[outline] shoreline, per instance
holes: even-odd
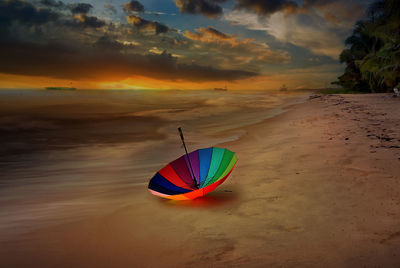
[[[226,130],[218,132],[218,136],[220,137],[225,135],[230,137],[226,139],[233,139],[231,140],[223,141],[209,146],[218,147],[223,147],[225,144],[229,146],[232,142],[233,143],[240,141],[246,134],[246,129],[250,127],[255,126],[259,124],[264,124],[284,114],[297,105],[299,105],[307,101],[307,96],[308,98],[309,93],[305,93],[303,94],[298,94],[301,96],[291,97],[295,99],[293,100],[284,99],[283,103],[282,103],[271,108],[266,108],[269,110],[269,114],[265,117],[256,122],[252,122],[238,127],[230,128]],[[243,132],[234,138],[231,138],[235,132]]]
[[[400,263],[399,229],[400,223],[400,171],[399,167],[400,141],[397,129],[400,117],[399,100],[376,95],[324,95],[318,98],[290,106],[286,112],[242,128],[247,132],[236,141],[219,144],[237,153],[239,159],[236,167],[226,182],[204,198],[188,202],[180,202],[158,199],[144,189],[134,195],[125,197],[125,205],[109,214],[94,216],[76,222],[62,224],[26,234],[20,241],[8,241],[6,246],[0,246],[0,263],[10,267],[144,267],[184,267],[188,266],[199,267],[209,266],[218,267],[359,267],[365,265],[389,267],[398,267]]]

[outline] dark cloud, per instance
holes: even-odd
[[[44,0],[40,1],[41,4],[46,6],[48,7],[61,8],[65,8],[66,6],[62,1],[48,0]]]
[[[156,34],[165,33],[169,31],[170,29],[169,27],[156,21],[152,21],[146,20],[139,16],[133,15],[128,15],[126,18],[128,23],[143,30],[151,30],[155,31]]]
[[[85,14],[84,14],[78,17],[80,22],[84,27],[100,28],[106,25],[106,22],[97,18],[98,17],[93,16],[89,16]]]
[[[76,3],[71,5],[71,12],[74,14],[85,14],[89,13],[89,11],[94,7],[90,4],[86,3]]]
[[[115,40],[115,38],[108,35],[105,35],[101,37],[95,42],[94,47],[105,50],[110,51],[121,51],[128,48],[134,48],[134,46],[132,45],[125,45],[120,42]]]
[[[235,8],[240,9],[244,9],[251,10],[261,15],[269,15],[279,11],[283,11],[292,12],[296,11],[299,7],[297,3],[293,1],[289,0],[267,0],[269,1],[261,0],[237,0],[237,4],[236,4]]]
[[[69,18],[57,21],[57,26],[71,28],[71,30],[77,30],[81,29],[82,30],[85,28],[100,28],[105,26],[108,24],[103,20],[99,19],[99,18],[94,16],[90,16],[86,14],[78,14],[73,17],[74,18]]]
[[[321,6],[338,1],[336,0],[303,0],[303,6],[307,8],[308,7],[317,6]]]
[[[180,12],[184,13],[197,14],[202,14],[208,17],[214,18],[222,14],[222,10],[223,11],[221,7],[218,3],[222,3],[227,1],[225,0],[175,0],[175,2],[180,11]]]
[[[79,3],[65,4],[65,3],[61,1],[51,0],[41,0],[40,3],[41,5],[58,10],[58,11],[67,10],[71,11],[72,14],[88,14],[93,8],[92,4],[86,3]],[[107,4],[103,6],[105,6],[105,8],[107,8]]]
[[[131,1],[125,4],[124,3],[123,9],[126,13],[135,12],[144,12],[144,7],[140,2],[135,0],[131,0]]]
[[[257,13],[258,15],[267,16],[277,12],[294,13],[308,12],[311,8],[323,8],[338,1],[334,0],[303,0],[300,5],[297,0],[235,0],[236,3],[234,7],[236,9],[245,9]],[[219,4],[230,0],[174,0],[181,13],[200,14],[213,18],[223,14],[223,9]]]
[[[58,19],[59,15],[49,9],[38,9],[31,3],[18,0],[12,0],[10,1],[0,1],[0,29],[6,27],[13,21],[23,24],[32,25],[38,25],[47,23]]]
[[[169,33],[177,35],[177,31],[156,21],[150,21],[132,14],[127,16],[128,24],[109,24],[97,17],[88,15],[92,5],[72,4],[64,4],[60,1],[38,1],[36,6],[31,2],[16,0],[0,1],[0,73],[58,78],[63,79],[81,80],[116,81],[137,75],[158,79],[196,81],[200,82],[206,81],[236,80],[258,75],[254,72],[230,69],[233,67],[221,69],[207,62],[202,65],[194,63],[190,64],[190,58],[179,59],[166,51],[160,54],[159,50],[172,45],[167,45],[165,40],[175,40],[172,35],[156,35],[162,33]],[[135,33],[131,28],[136,28],[140,31],[154,30],[155,35],[146,35]],[[209,31],[213,34],[222,38],[224,34],[210,27]],[[137,38],[142,38],[135,42],[130,41],[133,35]],[[148,53],[151,47],[157,47],[154,53]]]
[[[294,0],[270,0],[266,1],[262,0],[236,0],[235,9],[245,9],[253,11],[260,15],[268,16],[276,12],[295,13],[307,13],[312,9],[316,8],[325,12],[330,11],[334,13],[338,11],[337,8],[332,6],[333,5],[343,6],[343,0],[303,0],[300,5]],[[348,5],[344,6],[350,7],[355,5],[360,6],[354,1],[349,1]],[[330,19],[334,19],[332,14],[328,14],[330,17]],[[346,9],[342,10],[339,10],[339,12],[346,11]],[[329,10],[333,8],[334,10]]]
[[[177,58],[166,52],[159,55],[155,54],[142,55],[133,53],[125,53],[111,49],[106,51],[103,45],[110,46],[110,40],[99,40],[96,46],[81,43],[67,44],[56,43],[38,44],[27,42],[16,41],[0,42],[0,57],[2,60],[0,67],[0,72],[4,73],[37,76],[43,76],[67,79],[99,80],[116,79],[122,79],[137,75],[146,76],[158,79],[163,79],[174,80],[181,79],[191,81],[209,81],[232,80],[241,79],[257,75],[256,73],[237,70],[223,70],[212,67],[205,66],[201,66],[194,64],[182,64],[178,62]]]
[[[11,0],[9,1],[0,1],[0,40],[10,38],[14,38],[19,35],[22,36],[27,35],[34,39],[39,39],[46,38],[46,26],[48,23],[52,23],[52,28],[60,27],[64,31],[69,29],[76,32],[80,29],[105,27],[106,22],[96,17],[78,13],[73,16],[70,14],[65,14],[64,10],[72,8],[60,1],[56,2],[51,0],[41,1],[39,7],[34,6],[32,3],[19,0]],[[85,12],[91,9],[90,8],[81,4],[76,4],[73,8],[77,8],[76,12]]]

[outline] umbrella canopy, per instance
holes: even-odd
[[[198,198],[214,190],[219,185],[225,181],[232,171],[237,161],[235,153],[223,148],[212,147],[194,151],[179,158],[173,161],[157,172],[150,181],[148,187],[150,192],[155,195],[166,198],[177,200],[186,200]]]

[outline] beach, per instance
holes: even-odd
[[[9,94],[3,99],[1,128],[4,145],[1,150],[0,267],[400,267],[400,99],[386,94],[346,95],[315,95],[303,92],[295,94],[237,93],[212,92],[207,95],[174,95],[172,99],[165,95],[153,94],[161,99],[153,103],[150,111],[148,98],[136,92],[134,97],[107,95],[108,107],[103,106],[103,97],[85,95],[89,103],[78,105],[73,99],[74,92],[62,93],[62,98],[46,95],[54,106],[54,114],[46,103],[46,116],[38,106],[26,107],[26,100]],[[229,179],[206,197],[190,201],[170,201],[153,196],[147,190],[147,182],[156,171],[168,162],[183,154],[175,128],[181,122],[191,148],[218,146],[235,152],[239,160]],[[59,126],[72,126],[67,135]],[[30,124],[15,124],[15,117]],[[29,103],[42,98],[29,96]],[[104,129],[100,133],[90,129]]]

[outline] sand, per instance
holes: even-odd
[[[127,199],[127,205],[111,213],[103,213],[108,207],[99,208],[98,215],[80,221],[68,222],[30,232],[17,239],[0,243],[0,267],[400,267],[400,99],[382,95],[324,95],[290,107],[284,113],[256,124],[244,127],[246,134],[236,141],[219,145],[236,152],[239,159],[237,166],[228,180],[215,191],[204,198],[189,202],[168,201],[154,197],[145,190],[146,185],[136,186],[143,189]]]

